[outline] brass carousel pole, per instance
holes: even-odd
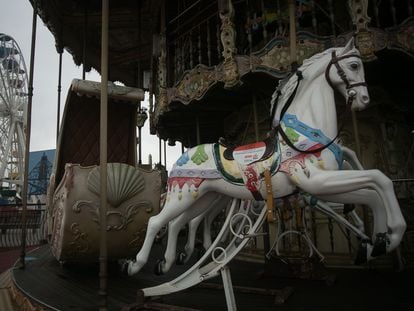
[[[296,69],[297,65],[296,48],[296,22],[295,13],[296,9],[295,4],[295,0],[289,0],[289,28],[290,34],[289,32],[290,44],[290,62],[291,60],[292,69]]]
[[[137,116],[138,137],[138,166],[141,167],[142,165],[142,127],[144,126],[146,119],[147,121],[148,116],[145,108],[141,107],[141,103],[139,103],[138,111]]]
[[[201,140],[200,127],[200,121],[198,115],[196,118],[196,144],[199,145],[201,144]]]
[[[166,157],[166,141],[165,139],[163,143],[164,149],[164,165],[165,169],[167,167],[167,163],[166,160],[167,162]]]
[[[32,105],[33,95],[33,84],[34,70],[35,48],[36,41],[37,19],[37,5],[35,0],[33,4],[32,37],[31,42],[31,51],[30,62],[29,75],[28,98],[27,114],[26,135],[25,147],[24,164],[24,173],[22,195],[22,228],[21,247],[20,264],[20,268],[25,268],[26,243],[27,227],[27,208],[28,186],[28,178],[29,162],[30,148],[31,126]]]
[[[109,0],[102,0],[102,15],[101,48],[101,82],[100,115],[100,199],[100,255],[99,260],[100,264],[99,275],[100,281],[99,294],[100,298],[99,307],[101,311],[107,310],[107,139],[108,95],[108,30]]]
[[[60,117],[61,97],[61,91],[62,71],[62,63],[63,47],[62,47],[59,42],[56,46],[57,51],[59,55],[59,63],[58,82],[58,87],[57,110],[57,119],[56,138],[56,146],[57,146],[59,134],[60,126]]]
[[[354,37],[356,40],[357,47],[361,37],[367,31],[367,26],[370,21],[367,10],[368,10],[368,4],[363,1],[362,2],[355,0],[351,1],[348,1],[348,9],[353,23],[354,33]],[[351,110],[352,123],[355,145],[355,152],[362,165],[364,165],[364,161],[361,157],[361,152],[362,152],[360,139],[358,125],[358,120],[356,111]],[[367,235],[371,235],[371,222],[369,214],[367,208],[362,208],[362,216],[364,224],[365,231]],[[364,49],[361,56],[364,58],[375,59],[375,55],[371,52],[367,53],[367,49]],[[332,7],[332,4],[329,5]]]
[[[257,104],[256,94],[253,91],[252,100],[253,111],[254,125],[255,137],[255,141],[259,141],[259,132],[258,121]]]
[[[252,98],[253,114],[254,121],[255,141],[259,141],[259,130],[258,119],[257,102],[257,98],[255,93],[253,92]],[[266,221],[264,221],[263,226],[263,231],[267,233],[268,234],[263,235],[263,242],[264,254],[268,254],[270,250],[271,245],[270,244],[269,223]],[[264,258],[265,262],[268,262],[268,259],[265,255]]]
[[[361,151],[359,135],[358,124],[356,112],[353,109],[352,112],[352,119],[353,129],[355,144],[355,152],[358,158],[362,161],[361,156]]]
[[[355,152],[358,158],[362,164],[363,166],[364,162],[361,156],[361,147],[359,135],[358,122],[356,111],[352,110],[351,111],[353,131],[355,144]],[[367,208],[362,208],[362,215],[364,226],[365,231],[367,235],[371,235],[371,222],[369,214]]]
[[[166,0],[160,2],[161,7],[160,8],[160,32],[159,45],[158,68],[158,73],[159,93],[157,103],[159,105],[167,105],[166,89],[167,85],[166,78],[167,80],[166,71],[166,58],[167,52],[166,54],[167,49],[166,40],[166,14],[165,10],[166,6]],[[159,165],[162,166],[162,141],[161,134],[159,134]],[[164,164],[166,161],[164,158]]]
[[[159,137],[159,164],[162,165],[162,144],[161,137]]]
[[[84,14],[83,33],[83,38],[82,57],[82,64],[83,62],[82,71],[82,80],[85,80],[86,78],[86,59],[87,41],[87,37],[88,17],[88,0],[84,1]]]

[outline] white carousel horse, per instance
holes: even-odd
[[[184,252],[179,253],[177,260],[177,264],[182,264],[187,262],[191,257],[195,248],[196,233],[201,223],[203,222],[202,246],[205,252],[212,244],[211,229],[212,223],[219,213],[228,209],[224,208],[231,202],[229,197],[221,196],[218,202],[213,200],[212,206],[195,218],[190,220],[188,224],[188,233],[187,242],[184,248]],[[366,241],[370,239],[365,235],[363,222],[355,211],[356,210],[344,211],[344,205],[332,203],[324,202],[306,194],[303,194],[305,202],[313,208],[328,216],[346,228],[361,240]],[[362,170],[364,169],[362,165],[359,161],[354,151],[344,146],[341,146],[343,157],[343,169],[355,169]],[[345,218],[341,214],[346,212],[350,217],[352,222],[350,222]],[[271,250],[275,248],[275,243],[269,251],[269,255]],[[185,212],[180,217],[185,218]],[[223,243],[228,236],[224,236]],[[320,253],[316,250],[318,254]]]
[[[232,198],[226,196],[222,196],[217,200],[212,202],[212,207],[206,209],[206,211],[188,222],[188,235],[186,244],[184,248],[184,252],[179,252],[177,260],[177,264],[184,264],[190,259],[194,251],[195,247],[196,234],[199,226],[203,221],[202,248],[202,252],[207,251],[213,243],[211,228],[213,222],[221,212],[227,219],[230,207],[233,202]],[[246,218],[236,219],[233,217],[230,225],[223,233],[219,242],[225,244],[234,236],[240,234],[252,226],[245,223]],[[255,201],[246,201],[244,200],[240,202],[238,212],[244,215],[251,214],[248,218],[251,219],[251,216],[255,217],[259,216],[264,203]],[[231,235],[231,231],[230,226],[233,228],[235,234]],[[186,219],[184,212],[181,216]],[[157,274],[163,271],[156,270]],[[175,232],[171,232],[174,237]],[[245,237],[246,233],[243,234]],[[176,229],[180,228],[174,227]],[[243,229],[244,224],[245,228]]]
[[[192,219],[188,222],[188,235],[186,244],[184,248],[184,252],[180,253],[177,259],[177,264],[186,263],[191,257],[195,248],[195,244],[197,229],[203,221],[203,236],[202,245],[204,250],[206,250],[210,247],[212,243],[211,230],[211,226],[215,218],[224,210],[226,210],[231,200],[231,198],[225,196],[221,196],[211,203],[212,204],[211,208],[207,208],[206,210],[196,217]],[[184,212],[181,216],[185,221],[187,220]]]
[[[168,181],[168,191],[165,206],[159,214],[150,218],[144,243],[135,260],[128,263],[128,271],[130,275],[137,273],[147,261],[155,237],[160,228],[169,222],[169,233],[177,232],[176,227],[188,222],[213,206],[211,202],[222,195],[248,200],[259,200],[266,196],[266,182],[262,175],[270,170],[272,191],[275,198],[288,195],[299,189],[323,200],[331,202],[365,204],[372,209],[374,217],[372,241],[367,241],[366,260],[394,249],[400,244],[406,226],[396,198],[391,180],[377,170],[339,170],[342,163],[342,151],[335,141],[337,136],[337,120],[334,97],[334,89],[341,93],[353,110],[362,110],[369,104],[369,98],[364,77],[364,70],[358,51],[351,40],[344,48],[332,48],[305,60],[296,75],[292,75],[275,93],[281,93],[280,99],[276,102],[274,94],[273,104],[276,108],[273,118],[274,131],[278,134],[267,142],[261,142],[237,148],[233,151],[219,144],[204,144],[190,149],[179,158],[171,171]],[[168,271],[176,259],[176,235],[172,234],[168,238],[168,242],[164,260],[160,264],[160,271],[164,273]]]

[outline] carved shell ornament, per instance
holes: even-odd
[[[107,200],[110,205],[114,207],[118,207],[123,202],[129,199],[145,189],[145,185],[144,178],[138,169],[129,165],[121,163],[109,163],[107,166]],[[92,192],[98,195],[100,194],[100,167],[98,166],[89,173],[88,180],[88,189]]]

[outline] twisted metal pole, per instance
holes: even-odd
[[[32,104],[33,98],[33,84],[34,70],[35,48],[36,41],[37,19],[37,12],[36,1],[34,1],[33,4],[32,37],[31,42],[31,51],[30,62],[29,75],[28,98],[27,116],[26,131],[25,152],[24,159],[24,173],[22,195],[22,228],[21,249],[21,253],[19,262],[20,264],[20,268],[24,269],[25,267],[26,244],[27,226],[27,208],[28,186],[28,177],[29,163],[30,147],[31,125]]]
[[[100,280],[99,287],[99,295],[100,299],[99,304],[99,311],[107,311],[107,227],[107,129],[108,107],[108,46],[109,0],[102,0],[101,51],[101,83],[100,106],[100,189],[100,252],[99,261],[100,265],[99,270],[99,276]]]
[[[294,0],[289,0],[289,27],[290,35],[289,33],[290,45],[290,61],[292,65],[293,66],[297,66],[296,42],[296,5]]]
[[[58,144],[59,135],[60,125],[60,118],[61,98],[61,93],[62,69],[62,63],[63,47],[59,46],[57,46],[57,50],[59,54],[59,65],[58,80],[58,84],[57,91],[58,89],[57,108],[57,119],[56,138],[56,148],[58,148],[57,144]]]

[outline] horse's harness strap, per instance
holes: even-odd
[[[342,79],[346,86],[346,89],[350,89],[354,87],[361,86],[367,86],[367,84],[365,81],[353,83],[352,82],[351,84],[346,76],[345,72],[340,65],[339,62],[340,61],[344,59],[352,57],[356,57],[361,59],[361,56],[357,54],[353,54],[345,55],[337,57],[335,51],[332,51],[332,55],[331,60],[328,65],[325,72],[325,77],[330,86],[334,89],[333,84],[330,78],[329,74],[331,66],[333,65],[336,67],[338,75]]]
[[[322,151],[327,148],[334,143],[339,136],[341,129],[340,129],[335,137],[327,144],[315,149],[309,150],[303,150],[296,147],[290,140],[286,134],[283,130],[279,124],[277,128],[277,129],[279,133],[288,146],[298,152],[308,154],[313,154],[318,153]]]
[[[279,119],[282,120],[283,116],[286,112],[288,108],[289,108],[295,97],[297,92],[298,87],[300,83],[300,82],[303,78],[302,72],[300,70],[296,70],[295,72],[298,78],[297,79],[297,83],[293,91],[286,102],[282,109],[280,114]],[[271,113],[271,119],[272,121],[275,117],[276,112],[276,108],[279,98],[281,94],[280,90],[277,91],[277,96],[274,102]]]
[[[274,220],[273,213],[274,207],[274,203],[272,189],[271,175],[270,170],[266,169],[264,172],[264,177],[266,188],[266,195],[267,215],[267,221],[269,222],[273,222]]]
[[[292,93],[286,102],[281,111],[279,119],[282,120],[284,115],[292,103],[295,97],[300,83],[303,78],[302,72],[298,70],[296,71],[297,79],[297,83]]]
[[[299,149],[292,143],[283,130],[280,122],[276,127],[276,131],[280,134],[288,146],[298,152],[312,154],[320,152],[329,147],[338,137],[340,132],[338,130],[338,133],[328,144],[316,149],[312,150],[303,150]],[[281,111],[280,118],[281,121],[286,112],[293,101],[300,83],[300,82],[303,78],[302,74],[299,70],[296,73],[298,77],[297,82],[297,83],[294,90],[287,101],[286,102]],[[279,98],[279,93],[278,96]],[[275,104],[276,106],[276,101]]]
[[[357,54],[353,54],[345,55],[337,57],[335,51],[332,51],[332,55],[331,60],[328,65],[325,71],[325,77],[329,85],[333,88],[333,84],[330,78],[329,73],[331,67],[333,64],[336,68],[338,74],[345,84],[348,90],[354,87],[359,86],[367,86],[367,83],[365,81],[353,83],[350,83],[346,76],[345,72],[340,65],[338,61],[348,58],[353,57],[362,58]],[[280,123],[276,127],[277,132],[279,132],[282,137],[289,147],[293,149],[298,152],[311,154],[320,152],[327,148],[336,141],[342,129],[342,125],[338,131],[337,135],[327,144],[319,148],[312,150],[303,150],[299,149],[292,143],[283,130]],[[295,96],[300,82],[303,77],[301,72],[297,71],[298,78],[297,83],[294,90],[282,109],[280,119],[281,120],[292,102]],[[355,96],[348,96],[348,102],[349,106],[350,106]]]

